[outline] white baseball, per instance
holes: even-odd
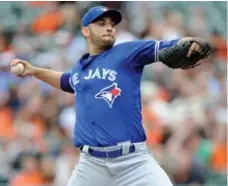
[[[13,74],[17,75],[21,75],[24,71],[24,69],[25,69],[23,64],[19,63],[10,67],[12,68],[10,69]]]

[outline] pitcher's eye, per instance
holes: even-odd
[[[114,27],[116,26],[115,22],[112,22],[111,26],[112,24],[112,27]]]
[[[99,20],[101,21],[98,21],[98,25],[103,26],[105,25],[105,22],[103,20]]]

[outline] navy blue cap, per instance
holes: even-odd
[[[122,16],[120,12],[116,10],[112,9],[109,9],[103,6],[95,6],[97,7],[90,8],[87,13],[83,16],[82,21],[82,26],[87,26],[95,20],[100,17],[104,15],[106,15],[112,19],[116,24],[120,23],[122,19]]]

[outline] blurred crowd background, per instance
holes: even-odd
[[[171,70],[161,63],[151,64],[145,68],[142,83],[142,105],[143,122],[148,136],[147,143],[153,154],[171,178],[175,185],[213,185],[217,186],[226,185],[227,179],[227,44],[227,2],[97,2],[0,2],[0,145],[0,186],[65,186],[73,169],[77,164],[79,152],[73,147],[71,139],[75,122],[76,114],[73,105],[73,95],[59,91],[31,77],[20,79],[9,73],[9,65],[12,59],[19,58],[26,60],[37,66],[62,71],[69,71],[80,56],[86,52],[86,44],[80,32],[80,23],[82,15],[91,7],[97,5],[103,5],[120,10],[124,16],[124,21],[119,25],[116,44],[139,39],[169,40],[187,36],[199,36],[209,40],[216,46],[216,52],[209,58],[203,61],[201,66],[188,70]]]

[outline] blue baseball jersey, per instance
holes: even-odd
[[[131,141],[132,143],[146,141],[146,135],[142,125],[141,106],[140,84],[143,71],[145,65],[158,61],[158,51],[161,49],[172,46],[178,42],[178,40],[164,41],[155,41],[137,40],[139,41],[128,42],[117,45],[95,56],[91,56],[88,54],[83,55],[79,61],[75,65],[71,73],[63,73],[60,82],[62,90],[75,94],[76,123],[74,131],[74,146],[79,147],[82,145],[86,145],[99,147],[112,146],[125,141]]]

